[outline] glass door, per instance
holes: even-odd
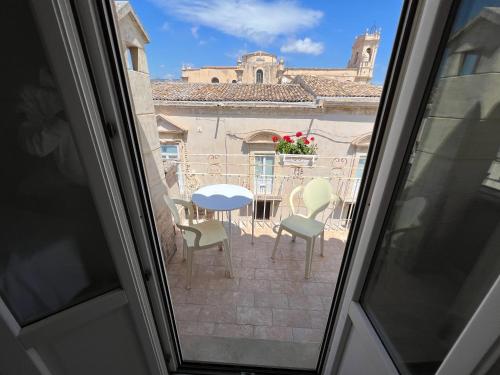
[[[360,234],[357,250],[364,254],[364,272],[360,268],[347,286],[357,289],[345,303],[350,328],[343,332],[349,337],[335,366],[339,374],[349,373],[364,366],[354,361],[354,356],[362,347],[367,348],[377,364],[373,373],[397,373],[413,375],[470,373],[490,348],[485,344],[480,354],[470,355],[481,342],[477,334],[482,329],[492,332],[491,346],[498,337],[498,319],[481,318],[481,314],[496,297],[500,272],[500,190],[497,170],[500,145],[500,45],[498,41],[500,1],[483,1],[461,0],[447,10],[435,9],[434,13],[448,19],[427,86],[421,93],[421,105],[414,124],[407,123],[407,135],[397,134],[397,129],[390,129],[372,192],[372,203],[376,201],[377,189],[390,189],[390,179],[383,180],[384,165],[398,165],[388,154],[399,147],[404,154],[393,193],[385,195],[389,198],[386,212],[380,205],[377,213],[367,212],[361,229],[372,234]],[[468,333],[476,332],[476,340],[467,338],[469,351],[464,351],[462,343]],[[463,366],[456,366],[458,349],[462,354]],[[424,61],[420,66],[420,77],[425,76]],[[379,216],[375,223],[368,219],[372,213]],[[424,8],[421,26],[427,23]],[[412,78],[410,73],[402,80],[408,82]],[[429,16],[428,30],[434,27]],[[426,48],[439,45],[436,40]],[[413,48],[418,51],[418,39]]]
[[[255,155],[255,189],[257,194],[267,195],[272,194],[273,189],[274,171],[274,161],[275,159],[274,154],[270,154],[266,155],[264,154],[262,155]]]
[[[0,106],[4,120],[0,125],[0,244],[0,373],[5,374],[68,374],[109,373],[166,374],[166,366],[163,359],[155,353],[158,340],[153,324],[134,244],[120,194],[97,101],[93,92],[70,4],[65,1],[44,2],[26,1],[6,1],[6,11],[0,15],[0,26],[4,35],[10,35],[3,45],[8,54],[2,56],[2,98]]]

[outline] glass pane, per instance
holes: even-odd
[[[0,126],[0,174],[2,178],[0,189],[0,295],[20,324],[24,325],[101,294],[119,286],[117,277],[83,167],[62,100],[63,93],[59,92],[54,75],[50,71],[33,17],[27,1],[10,1],[8,11],[1,14],[0,24],[7,30],[16,30],[21,22],[23,26],[23,33],[9,33],[10,37],[4,40],[4,47],[8,54],[2,57],[2,98],[0,104],[3,120]]]
[[[404,181],[389,215],[384,235],[378,248],[362,297],[362,304],[402,374],[433,374],[436,370],[500,272],[500,186],[498,178],[498,159],[500,144],[500,94],[500,47],[497,37],[500,27],[493,19],[500,14],[500,1],[479,2],[467,0],[462,2],[434,85],[404,177]],[[479,54],[473,69],[467,68],[467,75],[458,74],[465,56],[471,48]]]

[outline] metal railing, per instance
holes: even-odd
[[[279,155],[261,153],[251,154],[187,154],[180,160],[164,160],[165,171],[170,194],[189,200],[194,192],[202,186],[224,183],[243,186],[254,192],[254,201],[256,226],[273,227],[291,214],[289,194],[296,186],[303,185],[318,176],[329,180],[338,199],[316,218],[326,223],[327,229],[346,230],[350,227],[354,207],[359,189],[363,165],[360,161],[363,157],[346,156],[332,157],[324,157],[316,155],[314,159],[300,156],[283,158]],[[232,215],[235,224],[244,227],[251,225],[252,204]],[[306,211],[300,194],[293,206],[302,213]],[[197,220],[214,214],[197,208],[195,213]]]

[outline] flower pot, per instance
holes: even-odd
[[[280,158],[280,163],[285,166],[301,166],[299,167],[308,166],[312,166],[314,163],[318,155],[289,154],[279,154]]]

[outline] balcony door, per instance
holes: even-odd
[[[105,129],[92,88],[69,2],[61,1],[8,1],[0,17],[1,32],[6,38],[1,60],[2,72],[2,115],[4,119],[0,125],[1,162],[0,241],[0,373],[29,375],[102,374],[167,374],[140,270],[135,247],[107,144]]]
[[[498,158],[500,150],[500,44],[497,37],[500,32],[500,1],[462,1],[427,2],[417,11],[412,33],[409,39],[404,74],[400,76],[388,125],[377,160],[368,161],[370,187],[361,192],[364,212],[359,212],[350,241],[354,259],[339,302],[330,361],[327,368],[335,374],[403,374],[407,375],[446,374],[482,374],[496,372],[491,366],[498,362],[500,330],[500,183],[498,171]]]
[[[275,158],[274,154],[257,154],[254,156],[255,160],[255,193],[258,195],[267,195],[272,194],[273,190],[274,172],[274,166]]]

